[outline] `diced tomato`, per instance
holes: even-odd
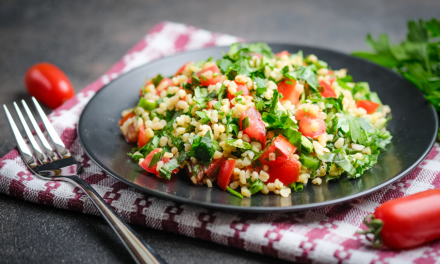
[[[259,160],[261,161],[262,165],[266,165],[271,166],[281,163],[285,161],[295,152],[297,148],[287,140],[284,136],[280,135],[267,147],[267,148],[265,152],[260,156]],[[274,161],[270,161],[269,158],[270,153],[275,153],[276,158]]]
[[[305,137],[317,138],[318,137],[326,132],[326,126],[324,120],[320,118],[311,116],[306,116],[308,117],[302,117],[299,122],[299,127],[298,131],[302,133]]]
[[[242,96],[246,96],[250,94],[248,88],[246,84],[238,83],[237,84],[237,92],[242,91],[243,91]],[[230,93],[228,90],[227,97],[230,101],[231,100],[235,98],[235,95]]]
[[[275,53],[276,58],[279,58],[285,56],[290,56],[290,53],[287,51],[285,50],[280,52],[276,54]]]
[[[194,176],[196,179],[197,184],[200,185],[202,184],[201,181],[202,180],[204,175],[204,170],[205,172],[206,168],[204,165],[195,164],[191,161],[189,161],[186,165],[184,170],[188,177],[190,178]]]
[[[262,144],[263,148],[265,147],[266,137],[266,131],[264,123],[262,119],[261,115],[254,106],[253,106],[242,112],[239,120],[240,130],[242,130],[244,134],[247,134],[251,140],[261,141],[259,142]],[[243,130],[242,124],[243,126],[242,121],[247,117],[248,117],[249,125],[250,126],[244,129]]]
[[[187,66],[191,64],[193,62],[188,62],[186,63],[178,70],[174,76],[182,75],[184,72]]]
[[[138,147],[141,148],[148,143],[150,139],[146,134],[145,124],[143,124],[140,128],[138,138]]]
[[[270,177],[269,176],[269,180],[265,183],[273,183],[277,179],[283,183],[284,185],[288,185],[298,180],[300,168],[298,160],[294,158],[289,158],[289,159],[281,163],[274,166],[269,167],[268,173]]]
[[[134,116],[136,115],[134,113],[130,113],[128,114],[121,119],[118,123],[119,125],[123,125],[125,122],[125,121]]]
[[[209,166],[205,172],[206,175],[211,179],[217,175],[219,174],[220,168],[222,164],[225,159],[222,157],[217,159],[216,159],[212,161],[209,165]]]
[[[219,82],[221,82],[221,75],[220,70],[217,65],[213,65],[197,73],[196,76],[200,78],[201,85],[203,86],[207,86],[216,84]],[[206,81],[203,77],[199,77],[204,73],[208,71],[212,71],[213,75],[213,78],[211,79],[206,79]],[[216,78],[215,76],[214,78],[214,74],[217,74]]]
[[[300,120],[304,117],[306,117],[319,118],[324,120],[325,118],[325,114],[319,111],[317,115],[312,115],[309,110],[308,112],[307,112],[302,109],[298,109],[295,115],[295,119],[299,121]]]
[[[296,81],[294,80],[290,80],[286,79],[278,83],[278,90],[282,95],[283,93],[283,98],[280,99],[280,101],[285,101],[289,100],[293,105],[297,105],[299,101],[300,95],[304,92],[304,88],[301,86],[296,86]]]
[[[136,130],[135,123],[132,123],[132,124],[128,126],[125,134],[124,135],[125,138],[127,142],[136,142],[138,139],[138,132]]]
[[[207,103],[207,109],[213,109],[213,105],[219,100],[215,99]]]
[[[156,90],[157,95],[161,96],[160,95],[161,91],[166,90],[167,90],[168,87],[173,85],[173,83],[172,79],[167,78],[163,78],[165,79],[162,79],[160,83],[157,85]]]
[[[336,98],[336,94],[329,84],[328,83],[324,81],[320,81],[319,83],[322,88],[323,86],[323,92],[320,92],[321,96],[325,98],[332,97]]]
[[[356,106],[359,108],[362,108],[366,110],[367,112],[367,114],[371,114],[375,112],[380,105],[380,104],[375,103],[371,101],[365,100],[359,100],[356,102]]]
[[[159,174],[159,172],[157,170],[157,164],[156,164],[150,168],[149,169],[149,165],[154,155],[155,154],[162,151],[162,148],[156,148],[156,149],[149,153],[150,154],[144,159],[140,165],[142,168],[151,173],[155,174],[160,177]],[[160,160],[165,164],[171,160],[168,158],[164,157]],[[174,169],[173,173],[177,173],[178,171],[178,169]]]
[[[233,160],[224,160],[221,165],[218,178],[217,183],[221,189],[222,187],[225,191],[228,186],[231,180],[231,176],[232,176],[236,161],[232,159]]]

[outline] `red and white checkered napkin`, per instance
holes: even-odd
[[[252,214],[219,212],[184,204],[179,204],[146,195],[106,174],[88,158],[81,148],[76,131],[76,127],[80,113],[87,102],[101,87],[124,72],[154,59],[182,51],[216,45],[228,45],[241,39],[228,35],[217,34],[182,24],[164,22],[157,25],[116,64],[104,75],[51,114],[50,119],[66,145],[85,168],[85,172],[82,176],[121,216],[127,222],[151,227],[189,236],[297,262],[343,263],[437,263],[440,256],[440,243],[438,242],[411,250],[403,251],[378,250],[371,248],[364,235],[355,234],[356,230],[364,227],[362,223],[363,218],[374,211],[377,206],[388,200],[425,190],[440,187],[440,145],[436,144],[424,161],[408,175],[399,181],[372,194],[348,203],[295,213]],[[0,191],[6,194],[42,204],[93,214],[99,214],[85,195],[68,183],[40,180],[27,170],[15,148],[0,160]]]

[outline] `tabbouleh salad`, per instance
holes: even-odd
[[[355,82],[345,69],[334,70],[329,68],[328,64],[312,54],[305,57],[301,51],[291,54],[287,50],[274,54],[266,43],[236,43],[231,45],[228,53],[218,60],[209,58],[205,61],[188,62],[179,69],[174,76],[168,78],[159,75],[147,80],[141,90],[138,106],[123,111],[119,123],[122,133],[128,142],[137,142],[138,147],[128,154],[145,170],[168,180],[182,170],[197,185],[218,186],[241,198],[253,195],[259,192],[266,194],[272,192],[288,198],[292,191],[302,190],[308,182],[319,185],[326,181],[338,179],[345,172],[349,178],[357,178],[376,163],[379,153],[391,141],[391,134],[385,129],[391,110],[387,105],[383,105],[376,93],[371,91],[367,82]]]

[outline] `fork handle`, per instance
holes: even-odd
[[[129,226],[125,223],[94,189],[85,181],[81,178],[77,176],[64,176],[63,178],[77,186],[85,193],[86,193],[104,218],[116,233],[137,263],[142,264],[166,264],[166,263],[153,248],[152,248]]]

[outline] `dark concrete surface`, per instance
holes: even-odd
[[[24,73],[33,64],[44,61],[50,62],[60,67],[69,77],[77,92],[96,79],[110,67],[155,24],[164,20],[186,23],[210,30],[240,36],[250,40],[304,44],[323,47],[348,53],[357,50],[369,49],[364,42],[366,34],[389,33],[391,41],[397,41],[406,35],[406,20],[413,19],[439,17],[440,1],[436,0],[364,1],[360,0],[280,1],[245,0],[213,1],[194,0],[186,1],[143,1],[139,0],[125,1],[27,1],[1,0],[0,5],[0,103],[11,107],[13,102],[24,98],[29,101],[23,82]],[[0,263],[132,263],[131,258],[111,230],[101,218],[35,204],[0,194]],[[136,231],[170,263],[253,263],[284,262],[269,257],[148,228],[133,226]],[[16,145],[4,115],[0,113],[0,157],[5,154]]]

